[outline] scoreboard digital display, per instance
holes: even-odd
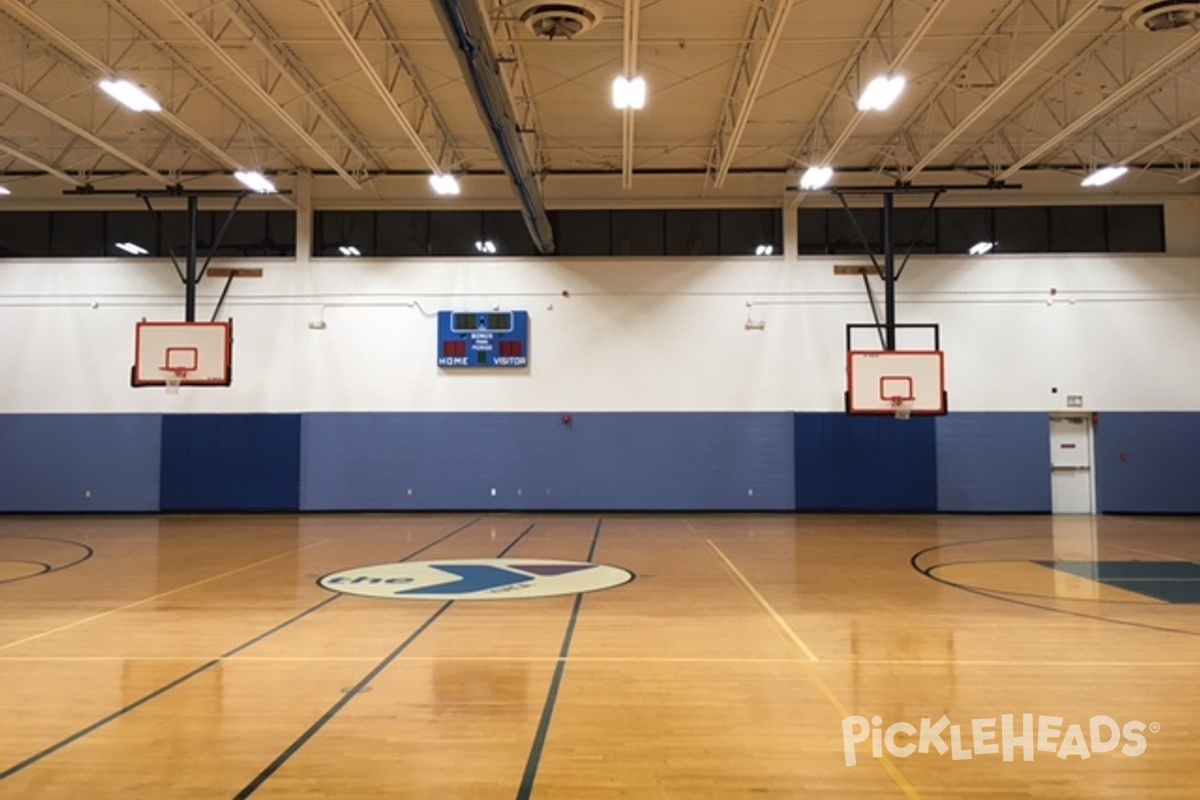
[[[495,312],[462,312],[438,311],[438,366],[443,368],[524,367],[528,366],[528,311]]]

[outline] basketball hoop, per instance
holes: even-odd
[[[892,406],[894,417],[899,420],[906,420],[910,419],[913,406],[913,399],[898,396],[894,396],[889,399]]]

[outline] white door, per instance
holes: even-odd
[[[1052,416],[1050,420],[1050,435],[1052,482],[1052,509],[1054,514],[1094,514],[1090,415],[1072,416]]]

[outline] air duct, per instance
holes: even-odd
[[[552,254],[555,248],[553,233],[534,169],[521,138],[517,115],[501,79],[499,64],[487,33],[487,25],[476,0],[432,0],[450,42],[454,45],[466,81],[498,154],[518,194],[525,223],[537,249],[543,254]]]

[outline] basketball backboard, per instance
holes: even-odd
[[[231,384],[232,322],[196,323],[162,322],[142,322],[136,325],[135,361],[132,372],[132,385],[136,387],[159,386],[227,386]]]
[[[946,414],[946,399],[944,381],[944,354],[940,351],[849,351],[848,356],[848,377],[847,412],[854,414],[888,414],[903,418],[910,414]]]

